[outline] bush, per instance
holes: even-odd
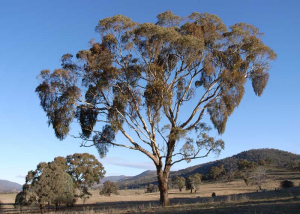
[[[157,192],[158,191],[158,187],[152,184],[149,184],[146,188],[145,194],[146,193],[150,193]]]
[[[214,191],[212,194],[212,197],[216,197],[216,193]]]
[[[294,187],[294,183],[293,182],[288,180],[283,180],[285,181],[281,181],[280,186],[280,187],[284,189],[287,188]]]
[[[114,183],[108,180],[104,182],[102,190],[100,191],[100,195],[111,196],[109,195],[114,194],[119,195],[118,188],[118,186]]]

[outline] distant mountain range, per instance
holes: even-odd
[[[273,165],[282,167],[295,160],[300,160],[300,155],[299,155],[284,151],[275,149],[252,149],[254,150],[245,151],[231,157],[226,158],[206,163],[197,165],[180,170],[171,172],[169,176],[181,176],[186,177],[192,174],[198,173],[203,174],[207,174],[212,166],[224,165],[226,169],[237,169],[237,162],[242,159],[247,159],[245,160],[257,162],[261,159],[269,158],[273,160]],[[122,179],[117,182],[120,188],[128,187],[126,188],[136,188],[150,184],[157,184],[156,170],[149,170],[144,172],[139,175],[127,178]]]
[[[0,180],[0,192],[18,192],[22,190],[22,185],[21,185],[17,183],[5,180]]]

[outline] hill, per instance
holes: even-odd
[[[130,178],[130,176],[127,176],[122,175],[118,176],[105,176],[105,177],[101,179],[101,184],[108,180],[112,182],[117,182],[127,178]]]
[[[0,180],[0,192],[18,192],[22,190],[22,185],[21,185],[17,183],[5,180]]]
[[[153,183],[153,181],[156,182],[156,171],[154,170],[148,170],[138,175],[132,177],[126,178],[118,182],[119,186],[122,187],[137,188],[139,187],[141,182],[144,183]],[[136,184],[138,185],[135,185]]]
[[[232,170],[237,169],[237,162],[242,159],[247,159],[245,160],[257,162],[261,159],[269,158],[273,160],[273,165],[277,167],[284,167],[289,163],[296,160],[300,160],[300,155],[299,155],[284,151],[275,149],[254,149],[252,150],[245,151],[230,157],[226,158],[206,163],[197,165],[180,170],[171,172],[169,176],[181,176],[186,177],[192,174],[198,173],[203,174],[207,174],[211,167],[215,166],[224,165],[226,170]],[[143,187],[151,183],[157,184],[156,171],[146,171],[139,175],[129,178],[117,182],[120,188],[126,187],[131,188]]]

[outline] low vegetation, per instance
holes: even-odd
[[[158,191],[158,187],[156,185],[150,184],[146,187],[145,193],[153,193]]]
[[[114,194],[119,195],[118,188],[118,186],[114,183],[110,181],[106,180],[108,181],[106,181],[103,183],[103,187],[101,191],[100,190],[100,195],[111,196],[111,194]]]
[[[287,180],[282,181],[280,183],[280,187],[284,189],[287,188],[295,187],[294,186],[294,182]]]

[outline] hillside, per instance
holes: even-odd
[[[108,180],[112,182],[115,182],[120,181],[127,178],[130,178],[130,176],[127,176],[122,175],[118,176],[105,176],[105,177],[101,179],[101,183],[103,183]]]
[[[224,165],[226,169],[233,170],[237,168],[237,162],[242,159],[247,159],[245,160],[257,162],[261,159],[269,158],[273,160],[273,165],[279,167],[283,167],[290,162],[297,160],[300,160],[300,155],[299,155],[284,151],[275,149],[252,149],[254,150],[245,151],[230,157],[210,162],[193,166],[182,170],[174,171],[170,173],[170,177],[176,175],[186,177],[191,174],[199,173],[202,174],[207,174],[212,166]],[[118,184],[121,188],[123,187],[134,188],[144,186],[151,183],[157,184],[157,180],[155,171],[150,171],[153,173],[149,173],[149,171],[145,171],[145,172],[139,175],[119,181]]]
[[[132,177],[126,178],[122,180],[119,182],[117,183],[121,186],[119,187],[125,186],[123,187],[128,186],[130,188],[138,188],[139,184],[142,181],[144,183],[151,183],[156,181],[156,171],[152,170],[148,170],[138,175]],[[138,184],[138,185],[134,185],[137,184]]]
[[[18,192],[22,190],[22,185],[21,185],[17,183],[5,180],[0,180],[0,192]]]

